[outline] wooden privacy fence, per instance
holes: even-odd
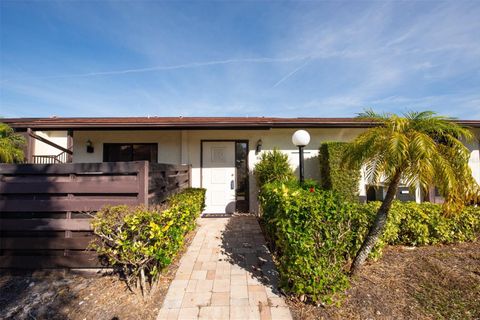
[[[163,202],[171,195],[177,192],[180,190],[190,186],[191,180],[190,175],[191,173],[190,166],[184,165],[173,165],[167,164],[151,163],[149,167],[148,184],[148,193],[149,191],[148,201],[149,205],[155,205]]]
[[[72,268],[101,267],[95,253],[85,250],[93,237],[90,226],[91,215],[106,205],[140,205],[156,204],[165,200],[167,196],[189,185],[190,167],[185,165],[180,166],[160,164],[150,164],[144,160],[140,162],[43,164],[24,164],[20,165],[0,164],[0,268]]]

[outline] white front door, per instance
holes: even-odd
[[[235,142],[213,142],[203,141],[202,178],[202,187],[206,189],[206,207],[204,213],[233,213],[235,209]]]

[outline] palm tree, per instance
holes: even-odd
[[[446,200],[445,209],[451,211],[460,208],[466,203],[479,195],[479,187],[473,178],[468,164],[469,152],[462,142],[472,139],[473,135],[469,129],[452,122],[452,118],[438,116],[433,112],[429,111],[421,112],[409,112],[401,116],[393,114],[378,114],[370,110],[360,113],[358,117],[376,124],[376,125],[362,133],[350,144],[344,155],[344,162],[349,167],[364,166],[367,180],[371,183],[377,185],[382,181],[388,185],[386,196],[366,237],[351,266],[351,273],[355,274],[362,266],[379,238],[383,233],[388,214],[400,183],[404,183],[412,188],[419,187],[425,190],[432,186],[437,186]]]
[[[16,163],[23,162],[24,158],[23,148],[25,144],[25,139],[20,135],[15,133],[13,129],[4,123],[0,123],[0,163]]]

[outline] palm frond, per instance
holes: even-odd
[[[392,115],[388,113],[377,113],[370,108],[366,108],[363,112],[357,114],[357,118],[360,119],[369,121],[382,122],[389,119]]]
[[[14,163],[23,162],[24,159],[23,148],[25,144],[25,140],[23,136],[16,134],[11,127],[4,123],[0,123],[0,163]]]
[[[367,181],[377,184],[381,181],[388,183],[397,172],[402,172],[402,180],[412,188],[417,186],[427,191],[432,185],[437,186],[446,201],[445,208],[449,210],[460,207],[473,199],[480,200],[480,188],[473,178],[468,164],[469,152],[463,143],[473,138],[473,134],[469,128],[461,126],[448,117],[440,116],[433,111],[407,112],[400,116],[392,114],[379,114],[369,109],[358,115],[364,119],[379,122],[378,126],[368,129],[357,137],[350,145],[344,153],[344,162],[363,166]]]

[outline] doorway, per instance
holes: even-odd
[[[213,214],[229,214],[235,212],[248,212],[249,208],[249,199],[248,158],[248,141],[240,140],[206,140],[201,142],[201,186],[207,190],[206,195],[206,205],[204,213]]]

